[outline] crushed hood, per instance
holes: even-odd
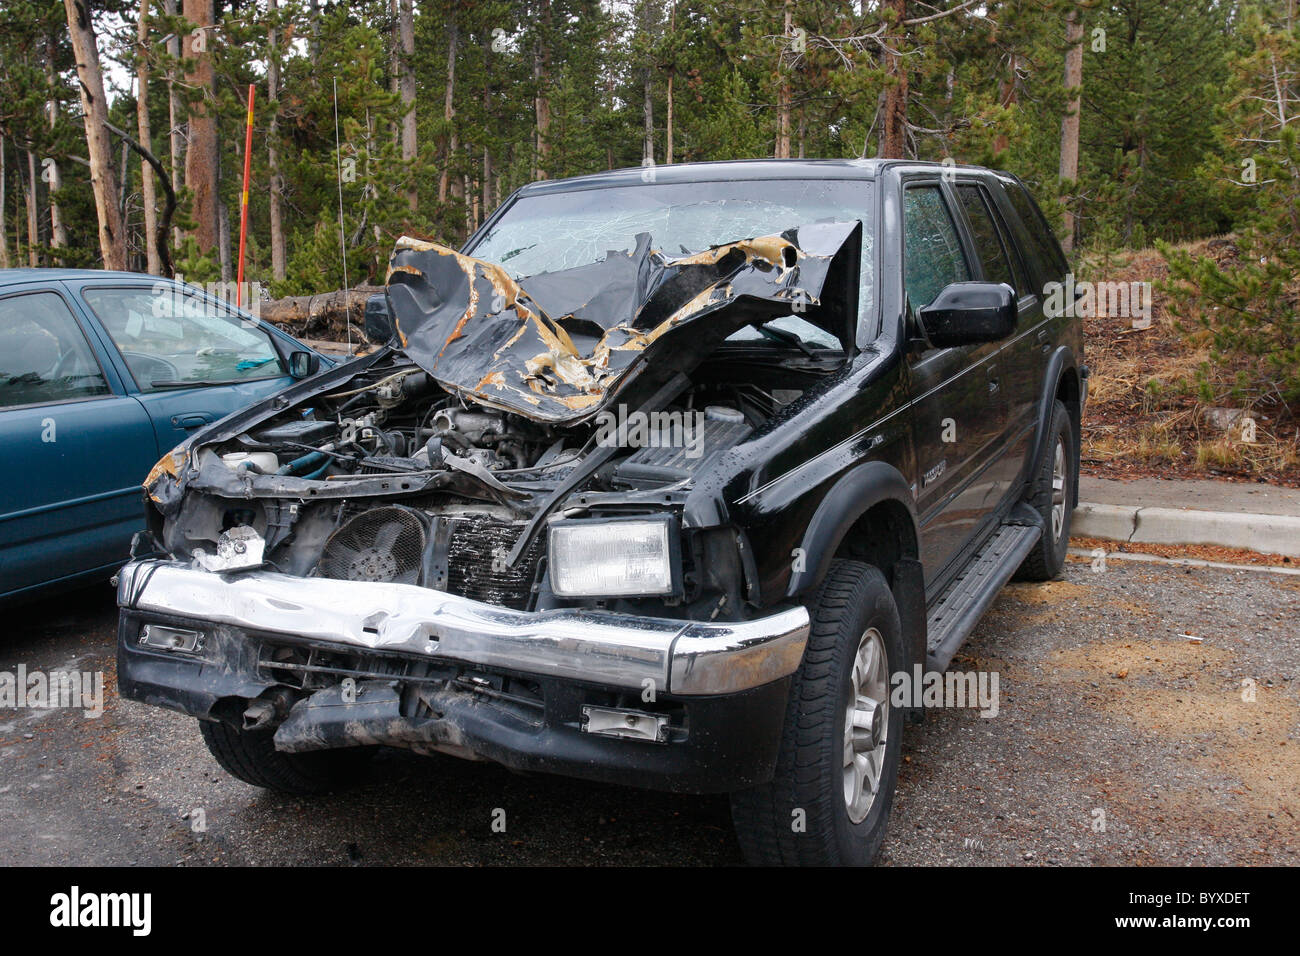
[[[651,248],[649,234],[638,234],[633,251],[609,251],[603,260],[579,267],[515,280],[500,265],[460,254],[450,248],[405,237],[399,239],[390,261],[387,292],[400,344],[405,353],[446,389],[464,398],[549,423],[568,424],[593,416],[618,394],[631,404],[679,372],[689,371],[738,328],[796,312],[851,347],[856,323],[861,224],[856,222],[804,225],[778,234],[726,243],[695,254],[671,256]]]

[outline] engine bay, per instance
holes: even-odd
[[[191,450],[188,489],[162,510],[170,513],[153,530],[164,551],[216,572],[262,567],[298,576],[409,584],[447,591],[519,610],[566,604],[550,591],[546,578],[547,518],[584,519],[678,516],[694,480],[724,453],[755,433],[802,395],[804,390],[757,385],[753,371],[717,362],[702,366],[691,380],[681,376],[667,401],[652,409],[613,408],[577,425],[552,425],[452,396],[418,367],[394,352],[334,388],[289,405],[229,437]],[[682,550],[679,585],[654,601],[682,612],[698,601],[710,613],[742,603],[733,542],[698,534]],[[791,376],[786,368],[772,379],[788,386]]]

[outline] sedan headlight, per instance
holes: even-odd
[[[669,516],[663,518],[575,520],[559,521],[551,525],[549,536],[549,571],[552,590],[561,598],[665,595],[674,592],[674,569],[677,562],[675,523]]]

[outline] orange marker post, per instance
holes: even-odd
[[[250,83],[248,91],[248,102],[241,210],[239,250],[237,273],[236,302],[237,308],[242,307],[242,291],[244,279],[245,252],[249,198],[249,185],[251,166],[251,151],[252,145],[255,87]]]

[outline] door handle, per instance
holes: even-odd
[[[187,430],[198,428],[209,423],[212,419],[206,415],[198,414],[182,416],[174,416],[171,421],[174,427],[176,427]]]

